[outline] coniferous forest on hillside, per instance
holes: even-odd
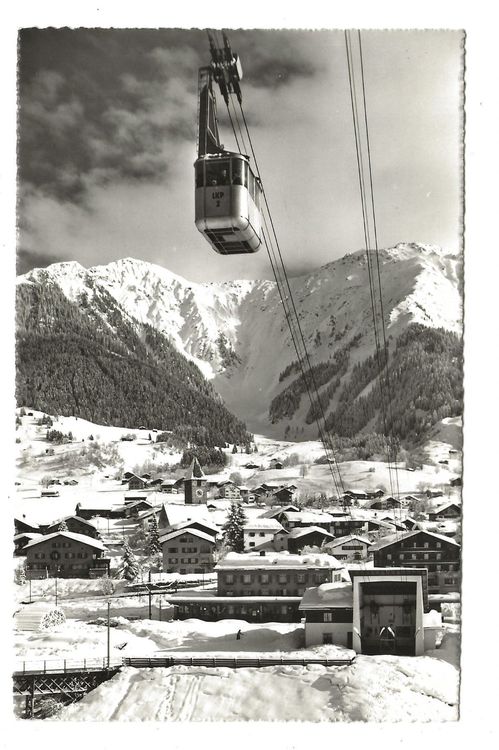
[[[408,444],[417,443],[424,439],[431,427],[444,417],[461,415],[463,406],[463,382],[462,340],[455,334],[443,329],[430,328],[414,323],[397,339],[388,355],[388,370],[386,365],[387,353],[381,353],[383,396],[379,384],[377,357],[373,355],[356,364],[344,383],[341,378],[347,373],[349,356],[348,347],[341,349],[331,361],[315,366],[315,383],[320,390],[320,403],[315,399],[305,418],[308,424],[327,412],[326,429],[336,436],[350,438],[360,433],[389,434]],[[301,375],[287,386],[271,403],[269,413],[272,422],[276,422],[294,415],[307,391],[306,379]],[[332,398],[337,392],[337,402],[334,409],[328,411]],[[382,403],[386,404],[383,418]]]
[[[100,291],[89,306],[86,299],[79,299],[77,304],[68,301],[56,284],[46,282],[42,284],[22,284],[17,287],[16,308],[17,345],[16,350],[16,398],[19,406],[25,405],[51,414],[74,415],[101,424],[129,427],[151,427],[178,432],[184,440],[207,446],[224,445],[226,441],[247,444],[251,438],[242,422],[230,413],[197,367],[176,351],[166,337],[151,327],[126,318],[118,308],[111,296]]]

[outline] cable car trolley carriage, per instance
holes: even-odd
[[[216,101],[212,85],[213,80],[218,83],[230,117],[229,94],[235,94],[241,103],[239,81],[243,75],[238,57],[232,52],[226,36],[224,34],[224,49],[217,49],[210,35],[210,46],[213,60],[212,65],[199,69],[198,108],[198,157],[195,163],[195,225],[206,238],[216,252],[226,255],[256,252],[262,243],[262,232],[260,207],[262,190],[259,178],[253,173],[248,156],[242,153],[227,151],[220,142],[216,112]]]

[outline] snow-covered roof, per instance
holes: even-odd
[[[65,531],[58,531],[50,534],[44,535],[40,538],[32,540],[24,548],[32,547],[58,537],[62,537],[67,538],[73,541],[76,541],[106,552],[107,548],[100,540],[93,539],[86,535]]]
[[[106,493],[101,493],[97,496],[93,496],[89,498],[84,498],[78,501],[77,508],[90,511],[93,510],[101,510],[124,509],[124,503],[120,502],[116,502],[116,497],[105,497]],[[112,495],[115,493],[110,493],[108,494]]]
[[[329,523],[334,520],[332,516],[327,513],[323,513],[319,511],[301,511],[297,512],[291,511],[285,511],[286,518],[291,522],[318,523]]]
[[[198,505],[190,505],[167,503],[163,503],[163,509],[167,517],[169,526],[173,526],[179,523],[190,520],[209,520],[209,511],[204,504]]]
[[[351,583],[347,582],[337,582],[335,583],[324,583],[319,586],[306,589],[303,595],[302,600],[299,606],[299,610],[308,609],[320,609],[338,607],[353,608],[353,587]]]
[[[198,530],[191,527],[186,528],[180,529],[159,537],[159,542],[162,544],[173,539],[183,535],[184,534],[189,533],[190,535],[198,537],[203,540],[215,544],[214,536]]]
[[[454,507],[461,511],[461,506],[459,503],[455,502],[447,502],[443,504],[442,504],[435,509],[428,512],[431,514],[437,514],[451,507]]]
[[[323,567],[337,569],[344,566],[333,556],[322,553],[310,554],[304,555],[292,554],[284,552],[267,553],[263,555],[244,554],[231,552],[224,558],[218,562],[216,569],[249,568],[268,569],[277,567],[282,568],[300,568],[307,567],[312,568]]]
[[[348,544],[349,542],[358,541],[367,545],[371,545],[371,541],[368,538],[357,535],[345,535],[347,536],[338,537],[332,541],[327,543],[325,546],[329,548],[333,548],[344,544]]]
[[[14,519],[14,520],[29,526],[33,528],[39,528],[39,524],[26,518],[27,517],[21,517],[15,514]]]
[[[209,521],[205,521],[204,519],[191,519],[170,526],[166,529],[167,533],[179,530],[185,530],[189,528],[192,524],[196,523],[201,524],[205,527],[212,530],[216,535],[218,532],[218,527],[214,524]]]
[[[150,493],[146,491],[142,490],[132,490],[124,494],[124,496],[125,500],[132,499],[144,499],[149,497]]]
[[[388,535],[372,545],[371,547],[371,551],[375,551],[391,545],[397,542],[412,538],[421,534],[425,534],[434,538],[439,541],[443,541],[458,547],[460,546],[456,541],[446,536],[427,531],[419,530],[413,530],[405,533]]]
[[[260,517],[252,521],[245,523],[243,527],[244,531],[249,531],[253,530],[266,529],[278,531],[283,529],[282,525],[274,518],[264,518]]]
[[[303,528],[295,528],[290,531],[288,538],[293,539],[308,535],[312,533],[319,533],[326,537],[330,537],[333,541],[334,535],[326,531],[322,528],[315,526],[311,525]]]
[[[75,514],[71,514],[60,518],[55,520],[49,524],[49,526],[56,525],[54,524],[65,522],[70,519],[73,519],[92,528],[92,529],[96,530],[95,525],[85,519],[82,518]]]
[[[23,532],[13,536],[14,541],[17,541],[23,538],[34,539],[42,536],[44,535],[40,533],[28,532]]]

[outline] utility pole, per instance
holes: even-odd
[[[162,619],[162,598],[160,594],[159,601],[159,621],[163,620]]]
[[[148,579],[148,603],[149,615],[149,619],[152,620],[152,596],[151,585],[152,587],[151,578],[151,570],[149,570]]]
[[[31,577],[28,578],[29,584],[29,602],[32,603],[32,598],[31,581]]]
[[[108,599],[107,604],[107,669],[111,668],[110,667],[110,602]]]

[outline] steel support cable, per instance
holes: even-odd
[[[250,146],[251,151],[262,189],[264,200],[276,245],[280,261],[294,313],[308,366],[309,371],[317,398],[317,403],[321,412],[324,423],[326,426],[326,419],[322,402],[319,396],[318,389],[308,353],[304,337],[289,281],[276,233],[275,226],[272,217],[263,183],[251,137],[244,112],[240,101],[239,103],[242,117]],[[344,494],[345,491],[343,482],[332,444],[330,444],[331,451],[334,457],[334,461],[342,489]]]
[[[270,258],[284,310],[287,323],[289,327],[300,368],[302,372],[303,381],[308,393],[312,409],[314,406],[314,399],[311,391],[311,387],[304,363],[304,352],[300,351],[299,340],[294,326],[294,322],[292,312],[288,304],[288,299],[282,278],[279,278],[280,274],[277,261],[266,219],[265,214],[262,214],[268,237],[266,241],[270,247],[274,259]],[[334,473],[334,464],[330,454],[330,447],[319,419],[315,418],[320,438],[323,443],[330,472],[338,495],[339,495],[339,490]]]
[[[355,76],[353,68],[353,59],[349,34],[345,31],[350,90],[355,136],[359,141],[356,145],[360,188],[362,194],[363,217],[366,239],[369,235],[369,230],[365,228],[368,221],[365,191],[363,160],[358,157],[362,155],[362,145],[360,139],[360,129],[358,121],[357,98],[355,83]],[[369,174],[370,178],[371,206],[375,239],[376,255],[378,267],[378,289],[380,301],[381,321],[384,334],[383,344],[384,346],[385,372],[388,372],[388,352],[386,344],[386,334],[384,324],[384,313],[382,301],[382,291],[379,267],[379,258],[375,217],[371,159],[370,152],[366,102],[362,55],[362,50],[360,44],[360,32],[358,32],[361,76],[363,97],[362,102],[364,109],[364,122],[366,130],[366,138]],[[382,372],[379,354],[379,338],[376,338],[377,344],[377,356],[382,404],[383,423],[388,444],[388,465],[392,495],[394,495],[391,470],[391,444],[393,440],[393,418],[389,434],[386,425],[386,413]],[[398,490],[398,466],[393,461],[396,480]],[[370,273],[370,286],[375,299],[375,291]],[[399,542],[399,531],[395,525],[395,539]],[[388,388],[388,408],[391,409],[390,396],[390,391]],[[396,498],[400,503],[400,493]],[[376,308],[373,304],[373,317]],[[394,520],[396,525],[396,515],[394,511]],[[366,251],[369,257],[369,245]]]
[[[383,345],[385,349],[387,361],[386,366],[386,378],[389,397],[388,402],[392,441],[394,438],[393,429],[394,425],[392,399],[393,393],[390,382],[388,362],[388,351],[382,290],[379,257],[379,250],[373,183],[371,154],[366,99],[364,70],[362,46],[360,29],[358,33],[359,52],[361,71],[362,92],[368,161],[372,215],[373,219],[373,227],[376,256],[377,272],[383,339]],[[397,499],[400,499],[400,492],[398,474],[398,468],[396,464],[395,442],[393,446],[394,454],[394,461],[397,491]]]
[[[365,242],[372,312],[376,354],[378,366],[382,418],[387,446],[387,460],[391,493],[394,495],[394,486],[391,466],[390,445],[388,434],[385,401],[385,390],[383,382],[382,365],[380,353],[380,341],[378,331],[376,299],[374,281],[374,276],[370,254],[370,239],[369,224],[364,177],[364,165],[358,115],[356,88],[351,45],[347,30],[345,34],[349,82],[357,161],[357,167],[360,191]]]
[[[285,318],[289,328],[293,344],[304,382],[312,406],[313,408],[314,401],[303,362],[304,356],[300,351],[299,342],[293,324],[293,319],[292,312],[289,308],[283,282],[281,277],[270,234],[267,237],[268,227],[266,217],[262,214],[266,232],[263,233],[264,241],[280,298],[284,310]],[[322,429],[317,419],[316,423],[326,452],[326,456],[330,473],[338,496],[340,494],[336,477],[334,473],[334,466],[328,454],[328,448],[323,436]]]
[[[231,95],[230,100],[231,104],[232,103],[234,118],[237,124],[240,136],[244,151],[240,151],[240,153],[244,153],[246,155],[248,152],[248,150],[245,142],[243,130],[240,124],[237,112],[232,96]]]

